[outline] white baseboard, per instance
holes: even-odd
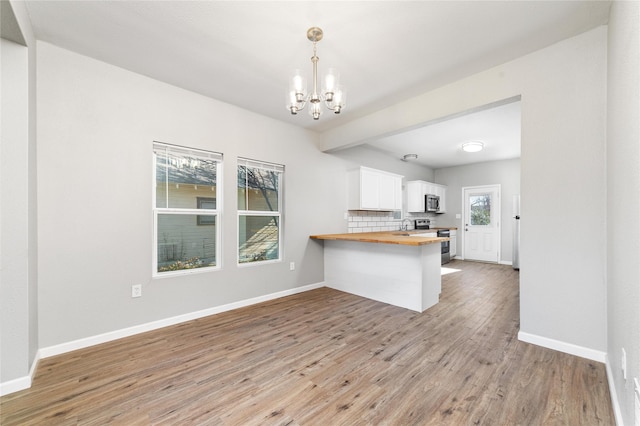
[[[606,352],[605,352],[583,347],[569,343],[532,334],[520,331],[518,334],[518,340],[529,343],[566,353],[584,358],[603,363],[606,363]]]
[[[504,265],[512,266],[512,261],[508,261],[500,260],[497,262],[496,262],[497,264]],[[455,259],[458,260],[463,260],[461,261],[467,260],[461,255],[457,255],[451,260]],[[489,263],[494,263],[492,262],[486,262]],[[470,260],[473,261],[475,260]],[[480,262],[482,262],[481,260]]]
[[[617,394],[610,363],[609,359],[608,354],[604,356],[606,360],[605,364],[608,384],[614,415],[615,420],[617,426],[623,426],[624,424]]]
[[[30,388],[39,360],[45,358],[92,346],[122,338],[200,318],[267,301],[319,288],[325,286],[325,282],[321,282],[257,297],[181,315],[110,332],[40,349],[37,353],[28,376],[0,383],[0,396]]]
[[[130,336],[200,318],[267,301],[311,290],[325,286],[325,282],[321,282],[278,292],[211,308],[177,316],[110,332],[40,349],[37,353],[28,376],[0,383],[0,396],[30,388],[39,360],[61,354]]]
[[[45,358],[92,346],[169,326],[196,319],[267,301],[303,292],[311,290],[325,286],[324,282],[321,282],[278,292],[202,310],[164,319],[106,333],[40,349],[41,357]]]
[[[38,351],[33,361],[28,375],[23,377],[12,380],[6,382],[0,383],[0,396],[6,395],[30,388],[41,356],[40,351]]]
[[[0,396],[6,395],[26,389],[31,387],[32,380],[32,376],[26,376],[1,383],[0,384]]]

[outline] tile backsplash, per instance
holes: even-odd
[[[348,233],[374,232],[383,231],[396,231],[401,229],[403,221],[400,217],[399,212],[383,211],[373,211],[351,210],[348,213]],[[414,220],[418,218],[429,217],[433,220],[432,216],[424,215],[412,215],[408,214],[406,218],[411,221],[408,229],[414,229]]]

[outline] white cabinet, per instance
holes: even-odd
[[[446,186],[436,184],[432,184],[433,189],[435,193],[435,195],[439,196],[440,200],[439,201],[439,209],[436,213],[446,213]]]
[[[355,203],[350,205],[350,209],[357,207],[364,209],[367,208],[376,208],[380,203],[380,197],[378,185],[379,185],[379,175],[370,170],[362,169],[359,174],[353,177],[355,181],[353,194],[356,197],[359,191],[359,198],[354,199]],[[358,177],[359,175],[359,183],[358,181]]]
[[[426,182],[422,181],[410,181],[406,183],[407,197],[407,212],[425,212],[425,206]]]
[[[410,181],[406,183],[407,193],[407,212],[425,212],[425,195],[428,194],[440,196],[440,207],[437,213],[446,213],[446,186],[441,185],[419,180],[414,181]]]
[[[348,172],[348,210],[380,210],[384,211],[401,210],[402,206],[402,176],[374,169],[363,167]]]
[[[456,256],[457,252],[457,234],[456,230],[450,230],[450,258],[454,258]]]

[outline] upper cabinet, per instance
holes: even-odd
[[[439,201],[439,208],[437,212],[435,213],[446,213],[446,186],[441,185],[437,184],[431,184],[435,195],[439,196],[440,200]]]
[[[425,212],[425,194],[427,194],[426,190],[427,186],[427,182],[423,181],[406,181],[407,199],[407,212]]]
[[[419,180],[416,181],[409,181],[406,183],[407,195],[407,212],[425,212],[425,195],[429,194],[440,196],[439,210],[435,213],[446,213],[446,186]]]
[[[362,167],[348,172],[348,210],[374,210],[389,211],[402,209],[402,176],[378,170],[365,167]]]

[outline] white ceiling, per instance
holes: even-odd
[[[192,91],[283,121],[321,132],[421,93],[545,47],[558,41],[607,23],[610,1],[285,1],[154,1],[26,0],[26,5],[37,38],[59,46]],[[329,67],[337,67],[348,93],[346,110],[338,116],[328,111],[316,122],[307,113],[291,116],[285,108],[285,91],[293,69],[300,68],[311,78],[312,45],[306,38],[306,29],[319,25],[324,31],[324,39],[318,43],[319,69],[321,74]],[[458,143],[463,137],[477,138],[469,133],[447,138]],[[425,136],[410,136],[422,140]],[[428,151],[434,155],[434,145]]]
[[[418,154],[418,159],[409,161],[435,169],[480,162],[520,158],[521,113],[520,100],[515,100],[506,104],[488,107],[479,111],[460,114],[455,117],[446,117],[442,120],[368,143],[366,145],[397,159],[401,159],[406,154]],[[485,148],[480,152],[470,153],[462,151],[462,143],[481,140]]]

